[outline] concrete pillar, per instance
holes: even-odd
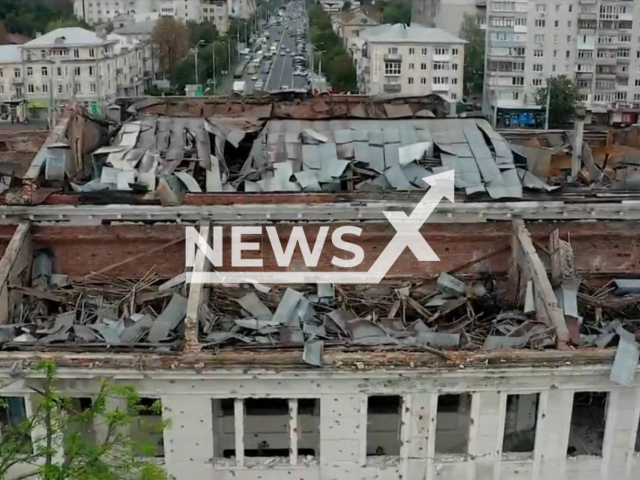
[[[554,388],[540,394],[538,413],[538,425],[536,434],[534,455],[533,480],[545,480],[559,478],[563,478],[564,474],[571,421],[573,398],[574,392],[570,390],[562,390]]]
[[[472,467],[475,474],[471,476],[476,480],[493,480],[498,478],[504,428],[506,404],[506,396],[496,391],[491,392],[477,392],[473,394],[471,406],[471,422],[469,432],[469,454],[473,458]]]
[[[578,177],[582,164],[582,151],[584,131],[584,125],[586,112],[585,107],[579,106],[575,108],[574,137],[571,166],[571,179],[574,180]]]
[[[603,480],[609,479],[630,480],[631,466],[631,461],[633,457],[640,410],[640,388],[616,388],[609,393],[603,449],[603,458],[601,476]]]
[[[321,411],[320,420],[320,448],[321,478],[325,480],[342,479],[349,473],[355,474],[366,461],[366,419],[367,411],[366,396],[359,394],[350,395],[328,395],[321,398],[320,407]]]
[[[402,416],[403,421],[401,454],[402,468],[402,478],[409,479],[429,479],[434,478],[434,466],[435,446],[436,424],[438,397],[437,393],[417,393],[404,396]]]
[[[163,420],[171,422],[164,430],[165,458],[168,475],[176,480],[188,480],[213,478],[213,470],[212,459],[214,450],[211,399],[205,396],[189,395],[170,395],[161,397],[163,408]]]
[[[114,412],[118,410],[124,412],[127,408],[127,403],[124,398],[112,397],[106,397],[106,413],[108,414]],[[94,425],[97,443],[102,443],[107,440],[108,430],[108,425],[106,420],[97,420],[95,427]],[[129,427],[122,426],[122,428],[126,428],[128,432]]]

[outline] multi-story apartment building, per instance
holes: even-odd
[[[579,89],[580,99],[586,107],[592,121],[600,123],[636,123],[640,109],[640,41],[635,23],[640,16],[640,2],[626,1],[582,0],[561,1],[546,0],[532,1],[518,0],[504,1],[490,0],[488,4],[486,65],[484,102],[486,113],[491,115],[497,125],[534,124],[540,122],[543,107],[536,104],[536,91],[545,86],[548,78],[565,74],[575,81]]]
[[[349,39],[360,36],[364,30],[377,26],[380,23],[361,12],[349,13],[351,12],[343,12],[342,14],[334,15],[332,17],[332,25],[335,31],[342,39],[345,46],[349,44]]]
[[[202,20],[213,23],[220,34],[225,34],[228,28],[229,22],[229,13],[228,2],[224,0],[203,0],[202,7]]]
[[[419,25],[408,26],[400,24],[382,25],[366,29],[357,37],[351,39],[349,47],[355,62],[361,92],[371,95],[390,93],[401,93],[410,95],[441,94],[454,101],[462,99],[464,52],[464,41],[444,30],[429,28]]]
[[[411,23],[416,23],[433,28],[437,27],[455,35],[459,34],[461,25],[465,15],[473,15],[479,18],[481,25],[484,25],[484,20],[486,16],[486,0],[412,0],[412,7]]]
[[[245,19],[252,16],[256,8],[255,0],[74,0],[74,11],[76,16],[90,23],[102,23],[110,21],[122,14],[134,15],[149,14],[156,14],[160,16],[171,16],[187,21],[194,21],[198,22],[210,20],[221,24],[221,28],[226,32],[226,17],[231,16]],[[218,18],[224,16],[224,20]],[[214,21],[211,17],[216,17]]]
[[[139,95],[144,92],[143,83],[144,67],[142,42],[113,34],[103,38],[90,31],[75,27],[57,29],[22,45],[4,47],[0,59],[0,99],[4,101],[25,101],[32,116],[39,116],[48,110],[51,103],[55,106],[74,100],[97,112],[120,95]]]

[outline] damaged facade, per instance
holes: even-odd
[[[164,104],[141,106],[120,123],[95,122],[87,115],[69,111],[20,180],[16,179],[0,210],[1,375],[16,379],[2,391],[30,412],[32,367],[44,355],[58,360],[61,386],[73,397],[89,398],[103,376],[136,387],[144,398],[160,399],[170,427],[155,439],[156,455],[175,479],[209,478],[402,479],[631,479],[640,465],[640,382],[637,378],[640,290],[639,210],[633,190],[615,188],[620,163],[600,158],[601,139],[561,137],[557,146],[504,138],[480,120],[427,118],[416,113],[428,108],[413,103],[400,119],[388,114],[387,107],[367,101],[330,115],[318,111],[318,99],[306,105]],[[286,242],[295,226],[329,236],[340,226],[360,226],[365,271],[396,234],[383,212],[411,212],[427,188],[417,177],[455,168],[455,204],[444,199],[420,231],[441,260],[422,263],[406,248],[381,283],[369,285],[295,284],[186,285],[184,225],[196,225],[203,238],[211,240],[214,226],[261,225],[265,228],[247,238],[260,244],[264,271],[282,270],[271,245],[274,236]],[[555,170],[551,166],[558,153],[571,155],[576,144],[583,147],[579,163]],[[336,248],[326,245],[317,269],[329,271]],[[192,272],[210,272],[214,268],[198,250]],[[289,270],[305,269],[304,256],[296,249]],[[368,113],[353,119],[353,108]],[[224,247],[233,241],[225,232]],[[408,169],[421,171],[410,179]]]

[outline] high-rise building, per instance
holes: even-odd
[[[529,1],[525,0],[488,0],[487,5],[487,37],[484,99],[485,113],[490,115],[498,126],[528,125],[541,122],[544,106],[536,103],[536,91],[546,86],[549,77],[565,75],[575,81],[579,89],[579,98],[583,102],[592,121],[600,123],[636,123],[640,109],[640,41],[635,23],[640,17],[640,2],[627,1],[575,0],[564,1],[552,0]]]
[[[252,16],[256,8],[255,0],[74,0],[74,12],[77,17],[93,24],[98,24],[110,21],[119,15],[125,14],[139,17],[140,15],[169,16],[178,18],[184,21],[212,21],[211,16],[215,18],[215,24],[225,23],[221,26],[226,32],[226,20],[227,16],[247,19]],[[221,20],[219,16],[223,16],[225,21]],[[223,4],[227,4],[223,12]]]
[[[465,15],[473,15],[483,19],[486,14],[486,0],[413,0],[412,4],[411,21],[431,28],[440,28],[455,35],[459,34],[461,25]]]

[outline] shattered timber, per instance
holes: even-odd
[[[228,98],[121,100],[104,119],[70,106],[33,156],[12,156],[11,138],[0,135],[2,202],[0,209],[0,374],[9,381],[0,395],[21,406],[0,417],[0,424],[31,411],[33,367],[43,356],[57,360],[62,388],[71,396],[88,400],[104,378],[134,386],[147,400],[162,400],[162,418],[171,425],[151,441],[157,445],[155,455],[174,479],[445,479],[631,479],[640,466],[640,381],[637,377],[640,335],[640,213],[638,132],[632,129],[615,134],[589,130],[581,137],[571,132],[498,132],[482,119],[448,118],[448,106],[435,98],[371,99],[351,95],[299,100],[229,102]],[[196,225],[204,238],[210,238],[213,225],[269,225],[286,241],[294,225],[313,231],[355,224],[364,230],[359,242],[372,262],[395,235],[383,211],[411,212],[428,188],[421,178],[454,168],[456,203],[442,202],[420,231],[442,261],[420,262],[405,249],[380,285],[298,284],[203,285],[186,283],[184,226]],[[276,265],[265,233],[252,238],[261,244],[265,265]],[[209,272],[213,267],[199,251],[192,271]],[[306,268],[299,251],[295,251],[290,270]],[[16,478],[29,466],[15,466]]]

